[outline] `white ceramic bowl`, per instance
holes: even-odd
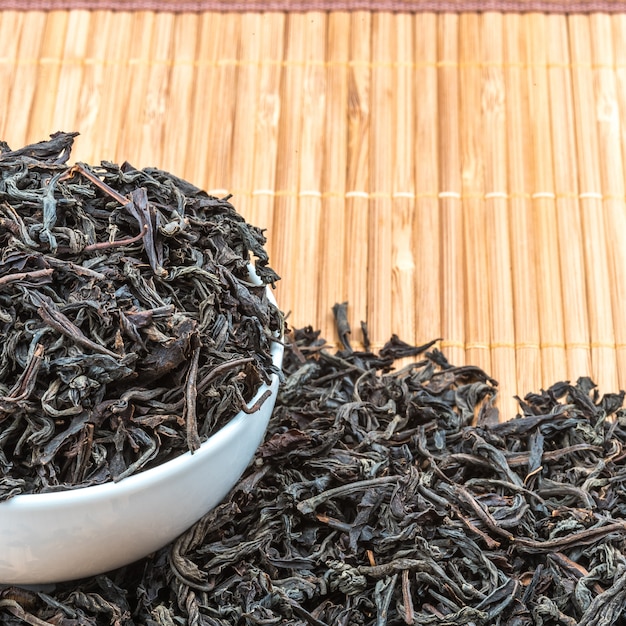
[[[33,585],[65,581],[101,573],[135,561],[166,545],[222,501],[238,480],[252,459],[264,436],[276,399],[279,381],[275,374],[269,386],[261,386],[251,405],[270,387],[272,394],[255,414],[239,413],[227,424],[204,443],[194,454],[186,453],[161,465],[118,482],[53,493],[20,495],[0,504],[0,584]],[[272,354],[274,364],[278,367],[282,365],[283,345],[274,342]]]

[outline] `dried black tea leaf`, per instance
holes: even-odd
[[[497,389],[495,381],[477,367],[453,367],[437,349],[415,348],[422,360],[393,371],[391,358],[346,347],[335,355],[311,327],[290,334],[284,364],[285,380],[265,440],[254,461],[227,499],[169,546],[142,561],[102,576],[59,585],[49,594],[11,588],[0,591],[0,613],[5,623],[71,624],[78,623],[224,626],[270,624],[301,626],[397,626],[403,624],[451,626],[618,625],[626,623],[626,498],[625,494],[626,418],[623,393],[600,396],[590,379],[560,383],[520,400],[521,413],[511,421],[496,424],[490,418]],[[412,349],[395,338],[387,350],[400,356]],[[337,316],[344,333],[349,333],[343,313]]]
[[[269,266],[263,231],[246,223],[226,198],[219,199],[166,172],[104,162],[100,166],[67,165],[75,133],[57,133],[48,140],[13,151],[3,144],[0,153],[0,392],[0,501],[21,493],[45,492],[118,480],[197,447],[243,408],[275,371],[269,351],[282,329],[282,315],[268,300],[265,287],[279,278]],[[257,286],[249,276],[252,261],[263,285]]]

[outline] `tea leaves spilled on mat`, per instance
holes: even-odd
[[[96,624],[203,625],[209,626],[279,624],[298,626],[497,625],[623,625],[626,602],[626,498],[624,494],[626,427],[623,393],[599,396],[589,379],[560,383],[522,399],[518,418],[500,424],[494,403],[497,383],[475,366],[453,367],[432,344],[413,348],[395,337],[377,354],[350,349],[344,304],[334,309],[346,347],[334,354],[310,327],[290,333],[283,369],[286,378],[265,440],[255,460],[225,501],[168,547],[139,562],[106,575],[60,585],[46,594],[9,587],[0,592],[0,607],[6,623]],[[410,356],[420,360],[397,371],[391,370],[395,358]]]
[[[20,493],[44,492],[117,480],[196,448],[240,410],[253,411],[247,404],[274,370],[270,353],[272,342],[282,326],[281,314],[267,299],[265,285],[279,279],[269,266],[262,231],[246,223],[227,200],[215,198],[167,172],[104,162],[99,166],[67,165],[75,133],[56,133],[50,140],[15,150],[0,144],[0,444],[0,501]],[[262,286],[252,283],[248,268],[253,256]]]

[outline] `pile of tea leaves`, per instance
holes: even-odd
[[[290,333],[284,364],[285,381],[267,435],[254,461],[227,499],[168,547],[139,562],[105,575],[59,585],[45,593],[10,587],[0,591],[0,614],[6,624],[83,624],[216,626],[282,624],[297,626],[497,625],[598,626],[626,623],[626,490],[626,416],[623,393],[600,396],[589,379],[560,383],[520,400],[520,416],[500,424],[495,406],[496,382],[476,366],[453,367],[432,344],[413,348],[395,337],[377,354],[350,348],[345,305],[334,307],[345,348],[334,353],[310,327]],[[393,371],[394,360],[403,357],[419,358],[412,364]]]
[[[120,166],[106,162],[96,167],[67,164],[75,134],[59,132],[46,141],[13,150],[0,143],[0,453],[0,501],[18,494],[70,489],[120,479],[194,449],[242,409],[250,411],[249,402],[276,369],[270,356],[273,343],[282,330],[282,315],[267,299],[266,286],[279,278],[269,266],[263,231],[246,223],[227,200],[215,198],[171,174],[152,168],[138,170],[126,163]],[[250,278],[249,263],[255,262],[257,281]]]

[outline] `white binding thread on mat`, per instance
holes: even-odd
[[[601,200],[603,199],[603,195],[601,193],[597,192],[583,192],[585,193],[580,193],[579,196],[582,199],[586,199],[588,198],[593,199],[597,199]]]
[[[356,190],[345,192],[325,192],[318,190],[278,190],[261,188],[253,190],[239,190],[213,189],[206,192],[215,195],[226,195],[231,193],[236,196],[305,197],[328,198],[359,198],[368,200],[381,198],[402,199],[412,199],[434,198],[444,199],[448,198],[459,199],[512,199],[516,198],[547,199],[555,200],[560,198],[577,199],[589,199],[626,201],[625,196],[604,195],[600,192],[564,193],[558,193],[546,191],[532,193],[508,193],[504,191],[494,191],[481,194],[465,194],[453,191],[433,192],[414,192],[408,191],[386,192],[371,192]]]
[[[541,350],[550,350],[554,349],[563,350],[583,350],[602,349],[611,350],[624,349],[626,345],[607,342],[571,343],[556,342],[554,343],[546,342],[542,343],[526,342],[468,342],[449,340],[443,341],[439,344],[442,349],[449,348],[459,348],[463,350],[480,349],[511,349],[520,350],[524,349]]]
[[[500,191],[493,191],[495,192],[490,192],[485,194],[484,197],[486,199],[508,199],[509,197],[508,193]]]

